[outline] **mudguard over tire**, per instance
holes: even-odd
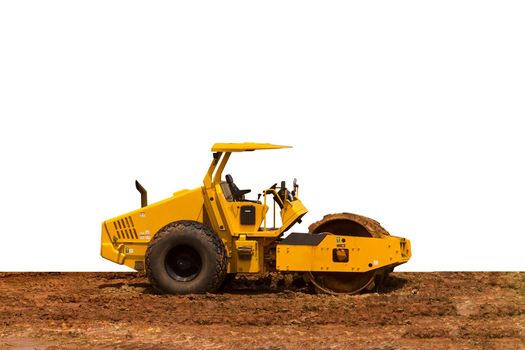
[[[151,284],[155,290],[163,293],[180,294],[215,292],[222,285],[227,269],[227,260],[226,251],[223,243],[217,235],[208,227],[198,222],[185,220],[171,223],[161,229],[150,242],[146,254],[146,272]]]

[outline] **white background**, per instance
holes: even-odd
[[[299,178],[302,199],[310,210],[298,232],[327,213],[349,211],[376,218],[392,233],[412,239],[413,259],[397,270],[412,271],[449,270],[524,270],[525,144],[522,121],[525,116],[525,4],[521,1],[417,1],[231,1],[213,2],[191,1],[13,1],[0,4],[0,220],[0,270],[84,270],[127,270],[99,257],[100,222],[138,207],[140,198],[132,183],[137,177],[149,191],[150,202],[162,199],[179,189],[198,187],[211,159],[210,146],[215,142],[268,142],[293,145],[294,149],[233,155],[229,169],[240,188],[251,188],[254,194],[277,181]]]

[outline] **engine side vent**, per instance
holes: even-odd
[[[119,239],[124,239],[128,240],[133,239],[138,239],[138,235],[134,226],[133,220],[132,220],[131,216],[130,216],[117,220],[113,221],[113,224],[116,231]]]

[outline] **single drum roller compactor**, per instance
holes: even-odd
[[[221,176],[232,153],[249,151],[288,148],[280,145],[252,143],[219,143],[212,146],[213,157],[202,187],[191,190],[184,189],[174,193],[170,198],[148,205],[146,190],[136,181],[136,186],[141,194],[141,208],[102,222],[101,255],[108,260],[128,266],[137,271],[145,271],[153,287],[160,292],[177,294],[214,292],[238,273],[263,273],[275,271],[303,273],[305,277],[319,291],[332,294],[345,293],[352,294],[378,286],[396,266],[408,261],[411,255],[410,241],[404,238],[392,236],[376,221],[366,217],[348,213],[331,214],[310,225],[308,233],[292,233],[283,238],[284,233],[303,218],[308,211],[299,198],[299,187],[295,179],[291,190],[287,189],[284,181],[275,184],[263,191],[255,201],[244,198],[251,190],[239,190],[231,175]],[[266,221],[271,199],[273,208],[273,227]],[[280,213],[282,227],[275,227],[276,211]]]

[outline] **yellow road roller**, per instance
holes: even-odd
[[[153,288],[162,293],[182,294],[216,292],[226,282],[239,273],[262,274],[274,271],[301,273],[318,291],[333,294],[352,294],[378,286],[396,266],[408,261],[411,255],[410,240],[392,236],[375,220],[351,213],[330,214],[310,225],[308,233],[293,232],[285,236],[295,223],[300,223],[307,210],[299,198],[299,186],[295,178],[289,190],[284,181],[272,185],[261,192],[256,199],[247,199],[250,190],[238,188],[231,175],[222,176],[232,153],[289,148],[289,146],[259,143],[218,143],[213,145],[211,165],[205,175],[202,187],[177,191],[171,197],[148,205],[146,189],[136,181],[136,187],[141,195],[141,208],[102,222],[101,256],[109,260],[146,273]]]

